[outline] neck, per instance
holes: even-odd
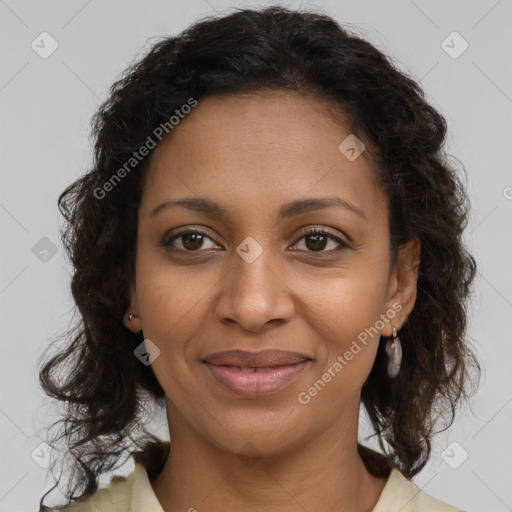
[[[369,471],[358,452],[357,437],[357,421],[348,426],[340,420],[320,436],[278,455],[247,458],[224,450],[199,435],[181,416],[172,414],[171,451],[162,470],[151,482],[154,491],[165,512],[192,511],[223,512],[227,509],[255,509],[270,512],[316,510],[343,512],[372,512],[386,483],[386,478],[373,476]]]

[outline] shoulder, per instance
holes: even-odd
[[[133,473],[128,477],[114,477],[107,487],[99,490],[84,500],[67,505],[61,512],[96,512],[99,510],[103,512],[124,511],[130,511],[131,492],[133,483]]]
[[[463,512],[461,509],[437,499],[421,490],[418,486],[408,479],[397,469],[393,469],[378,501],[372,512]]]
[[[59,512],[141,512],[141,504],[146,512],[163,512],[163,511],[151,487],[145,467],[137,463],[133,472],[128,477],[114,477],[106,488],[100,489],[93,494],[82,501],[73,503],[68,505],[62,509],[58,509]]]

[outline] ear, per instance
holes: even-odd
[[[421,245],[419,239],[413,239],[401,247],[397,256],[397,260],[392,270],[388,285],[388,295],[386,305],[386,311],[398,311],[399,313],[395,320],[387,322],[381,332],[381,336],[388,337],[392,336],[392,327],[395,327],[398,331],[406,320],[413,308],[415,303],[417,292],[417,280],[421,254]]]
[[[137,296],[134,284],[132,280],[130,280],[128,296],[128,300],[130,305],[128,309],[125,313],[123,317],[123,322],[126,328],[135,333],[136,333],[142,330],[140,314],[138,305]]]

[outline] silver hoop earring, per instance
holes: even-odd
[[[386,353],[388,356],[387,373],[390,378],[395,378],[399,374],[400,370],[402,355],[402,349],[400,340],[397,335],[396,327],[393,327],[392,330],[393,339],[388,341],[385,348]]]

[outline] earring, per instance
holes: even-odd
[[[128,318],[130,322],[133,318],[135,316],[132,314],[130,314]]]
[[[392,327],[392,333],[393,339],[388,341],[385,348],[386,353],[388,356],[387,373],[390,378],[395,378],[398,374],[400,370],[401,361],[402,357],[402,351],[400,339],[398,338],[396,328]]]

